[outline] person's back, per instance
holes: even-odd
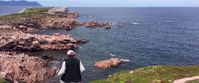
[[[81,71],[82,73],[85,69],[80,60],[79,60],[75,58],[74,57],[75,53],[73,51],[69,51],[67,54],[69,58],[70,59],[65,59],[62,65],[62,67],[59,72],[58,75],[62,76],[61,77],[61,83],[69,83],[71,82],[76,83],[81,82],[82,78],[81,77]]]
[[[67,59],[63,60],[65,61],[66,71],[65,69],[65,74],[62,75],[61,80],[63,80],[65,82],[80,82],[81,80],[80,64],[80,61],[79,60],[74,58],[69,58],[71,59]]]

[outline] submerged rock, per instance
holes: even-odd
[[[121,64],[123,62],[118,58],[110,58],[112,59],[97,61],[99,62],[95,62],[94,66],[101,69],[107,69],[111,67],[115,67]]]
[[[44,60],[40,58],[26,55],[27,54],[20,53],[18,54],[16,53],[0,52],[0,77],[4,78],[10,82],[19,83],[25,82],[26,83],[31,83],[40,82],[40,83],[45,80],[49,78],[49,77],[54,75],[55,74],[57,69],[56,68],[52,68],[47,66],[48,65],[47,61]]]

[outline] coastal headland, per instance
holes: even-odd
[[[87,22],[81,22],[76,19],[79,15],[79,13],[75,12],[71,12],[67,9],[69,8],[55,7],[57,8],[32,8],[26,9],[19,13],[9,15],[1,16],[0,17],[0,66],[0,77],[2,82],[10,82],[19,83],[23,82],[27,83],[44,82],[50,77],[54,75],[58,69],[58,68],[51,67],[47,64],[53,59],[52,57],[44,56],[38,57],[34,56],[30,56],[24,52],[32,52],[50,50],[65,50],[74,49],[78,48],[78,46],[87,42],[88,42],[88,40],[79,38],[76,38],[70,35],[71,34],[64,35],[57,33],[52,34],[54,35],[43,35],[33,34],[30,32],[35,32],[49,29],[53,28],[54,29],[59,29],[70,30],[80,27],[78,26],[83,26],[91,28],[100,28],[109,29],[111,28],[111,24],[107,22],[99,22],[95,21]]]
[[[54,59],[53,58],[45,55],[40,57],[36,56],[31,56],[25,52],[33,52],[55,50],[63,50],[74,49],[78,48],[82,44],[90,41],[85,39],[75,37],[69,34],[65,35],[59,33],[55,33],[52,35],[47,35],[35,34],[31,33],[50,29],[61,29],[69,31],[81,27],[79,26],[84,26],[90,28],[94,28],[111,29],[111,23],[107,22],[89,21],[91,22],[82,22],[76,19],[82,15],[76,12],[69,11],[68,8],[30,8],[18,13],[4,16],[0,16],[0,83],[12,82],[17,83],[45,83],[47,79],[54,75],[58,70],[58,68],[49,66],[49,62]],[[184,81],[181,83],[187,83],[198,82],[197,77],[193,77],[199,75],[198,68],[199,70],[199,66],[149,66],[145,67],[132,70],[118,72],[112,75],[110,75],[105,79],[93,81],[92,83],[169,83],[178,82],[182,80]],[[118,58],[113,58],[107,59],[101,61],[97,61],[93,66],[102,69],[107,69],[111,67],[115,67],[121,64],[123,62]]]

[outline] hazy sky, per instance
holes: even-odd
[[[31,1],[37,1],[43,5],[44,6],[62,6],[83,7],[199,7],[199,0],[28,0]]]

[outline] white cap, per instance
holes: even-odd
[[[76,53],[72,50],[69,50],[67,53],[67,55],[72,55]]]

